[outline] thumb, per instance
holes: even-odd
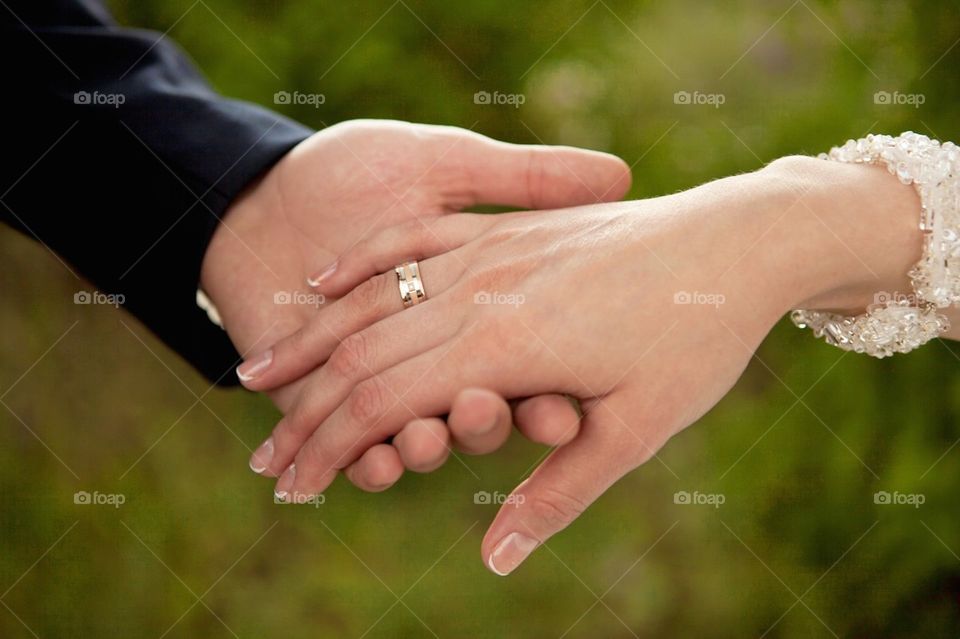
[[[619,200],[625,195],[631,184],[630,169],[620,158],[606,153],[564,146],[520,145],[497,141],[478,134],[470,134],[458,148],[458,164],[467,174],[463,177],[471,192],[460,195],[466,203],[458,202],[461,208],[482,204],[494,204],[527,209],[551,209]]]
[[[586,416],[580,433],[573,441],[555,450],[534,472],[529,478],[520,484],[502,506],[482,543],[482,553],[485,564],[494,573],[503,576],[513,571],[541,544],[571,523],[611,485],[652,453],[655,448],[650,448],[643,454],[644,445],[632,434],[624,432],[625,428],[607,403],[597,403]]]

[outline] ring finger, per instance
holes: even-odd
[[[404,226],[383,232],[352,250],[344,268],[355,273],[360,267],[357,255],[378,255],[376,262],[382,272],[361,282],[339,299],[322,307],[314,318],[299,330],[276,343],[269,349],[249,358],[238,367],[237,374],[245,387],[255,391],[269,390],[298,379],[325,361],[342,340],[380,320],[405,308],[400,279],[393,266],[384,266],[383,255],[403,255],[427,258],[416,262],[419,273],[412,280],[418,282],[426,294],[419,304],[437,296],[456,282],[467,266],[457,250],[467,232],[477,233],[492,224],[488,216],[464,214],[445,218],[446,226],[435,225],[427,230]],[[421,235],[431,233],[438,237],[433,244],[425,245]],[[406,281],[411,283],[411,270],[404,269]],[[316,289],[325,295],[332,292],[321,288]],[[393,258],[399,261],[411,258]],[[418,302],[414,295],[410,301]]]

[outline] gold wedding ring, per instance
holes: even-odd
[[[400,294],[404,307],[410,307],[418,304],[426,299],[425,289],[421,280],[419,266],[417,261],[408,261],[394,268],[397,275]]]

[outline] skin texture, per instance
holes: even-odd
[[[338,257],[337,268],[316,284],[317,291],[344,297],[321,311],[293,337],[274,345],[272,365],[257,380],[261,389],[288,382],[324,363],[275,430],[298,449],[282,451],[282,461],[295,461],[296,471],[282,474],[276,489],[311,494],[324,490],[337,473],[412,421],[448,412],[458,391],[466,387],[484,387],[508,398],[563,393],[578,398],[584,415],[569,437],[513,493],[521,497],[501,509],[481,544],[484,563],[498,575],[511,572],[542,542],[568,525],[616,480],[650,459],[669,438],[698,419],[728,392],[773,324],[792,307],[861,312],[876,291],[910,291],[905,272],[920,256],[917,194],[877,167],[832,163],[806,158],[785,158],[755,173],[724,179],[675,195],[643,201],[583,206],[564,212],[529,212],[495,216],[457,215],[431,220],[429,233],[408,222],[373,236]],[[430,299],[403,312],[390,286],[392,265],[409,257],[418,258]],[[331,325],[351,336],[344,341],[329,338]],[[396,335],[417,335],[417,340],[395,340]]]
[[[211,241],[202,266],[201,286],[217,307],[229,335],[242,354],[261,353],[267,345],[295,332],[317,315],[318,300],[306,283],[305,276],[376,231],[402,222],[423,223],[478,204],[499,204],[521,208],[552,208],[620,199],[630,186],[629,170],[621,160],[606,154],[563,147],[508,145],[462,129],[387,121],[352,121],[324,129],[296,147],[232,204]],[[348,476],[362,488],[375,491],[394,483],[407,463],[418,469],[437,464],[450,441],[476,452],[489,452],[502,443],[510,429],[502,420],[508,409],[502,397],[461,387],[463,398],[452,403],[449,434],[419,426],[401,441],[400,448],[383,444],[346,469]],[[322,374],[322,370],[271,388],[269,394],[282,412],[290,409],[300,388]],[[270,449],[284,450],[284,440],[262,444],[250,466],[267,475],[277,475],[287,467],[269,463]],[[543,419],[569,421],[573,411],[548,397],[529,400],[548,412]],[[494,419],[500,419],[494,438],[484,431]],[[331,336],[341,340],[349,333],[337,332]],[[276,303],[276,299],[294,300],[299,303]]]

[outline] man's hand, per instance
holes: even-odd
[[[263,349],[298,330],[317,314],[319,297],[303,278],[378,230],[410,220],[427,220],[480,204],[497,204],[521,208],[554,208],[621,199],[630,185],[629,169],[621,160],[606,154],[564,147],[524,146],[501,143],[464,129],[389,121],[352,121],[324,129],[295,148],[232,205],[207,250],[202,270],[201,287],[215,303],[229,335],[241,354],[257,353],[241,367],[247,387],[256,388],[259,376],[268,376],[271,354]],[[509,418],[494,396],[474,393],[462,399],[462,410],[451,410],[451,423],[462,427],[462,444],[469,449],[472,434],[496,419],[501,433],[509,432]],[[375,445],[370,458],[347,474],[365,488],[379,487],[387,476],[397,477],[398,455]],[[258,450],[253,465],[270,475],[282,472],[309,432],[272,442]],[[531,431],[538,431],[538,424],[570,422],[570,406],[548,395],[525,411],[532,418]],[[309,375],[270,392],[277,406],[285,413]],[[473,451],[482,452],[503,441],[500,436]],[[419,428],[435,440],[436,424]],[[399,445],[412,441],[424,441],[424,437],[399,437]],[[330,337],[339,342],[349,335],[334,330]],[[426,458],[438,451],[421,451]],[[370,307],[371,321],[377,309]]]

